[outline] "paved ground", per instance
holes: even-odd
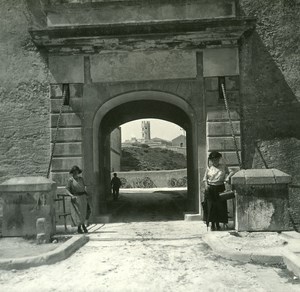
[[[0,238],[0,259],[9,258],[17,258],[21,257],[34,256],[51,251],[57,248],[63,242],[44,244],[38,245],[35,240],[26,240],[22,238],[18,238],[12,237],[14,238]]]
[[[0,291],[123,291],[149,291],[162,292],[173,291],[272,291],[300,291],[300,285],[297,280],[293,280],[293,276],[278,267],[266,267],[227,261],[214,256],[201,239],[207,228],[198,222],[186,222],[177,219],[183,215],[179,215],[172,199],[173,194],[165,193],[153,194],[160,201],[154,199],[152,194],[129,195],[124,198],[128,203],[116,219],[121,222],[104,225],[91,226],[92,231],[90,241],[82,248],[67,260],[50,266],[43,266],[22,271],[0,271]],[[175,195],[178,204],[179,197]],[[158,216],[163,221],[157,221]]]

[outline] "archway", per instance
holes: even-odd
[[[94,214],[99,215],[106,213],[106,198],[109,193],[110,169],[110,141],[109,137],[112,130],[124,123],[134,120],[144,118],[154,118],[166,120],[175,123],[186,130],[187,140],[187,163],[188,185],[188,196],[187,211],[199,212],[199,187],[200,181],[198,151],[198,128],[197,118],[191,106],[185,100],[178,96],[164,92],[154,91],[136,91],[117,96],[104,103],[98,110],[94,118],[93,129],[93,166],[95,177],[95,186],[96,194],[94,202],[95,207]]]

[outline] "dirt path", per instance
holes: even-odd
[[[96,228],[96,232],[90,234],[90,242],[65,261],[49,266],[43,266],[22,271],[0,271],[0,291],[10,292],[17,291],[90,291],[120,291],[124,292],[131,291],[138,292],[149,291],[153,292],[202,291],[274,291],[287,292],[300,291],[300,286],[284,271],[278,268],[239,264],[235,262],[223,260],[213,255],[201,238],[206,231],[206,227],[198,222],[171,221],[133,222],[131,212],[127,213],[129,217],[125,216],[125,210],[130,211],[134,207],[134,203],[130,208],[124,209],[122,217],[129,222],[107,224]],[[144,213],[147,219],[150,213],[149,204]],[[159,204],[169,204],[169,197],[165,196],[165,200]],[[146,201],[140,205],[145,207]]]

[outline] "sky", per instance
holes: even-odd
[[[121,125],[122,135],[122,142],[126,141],[124,140],[129,140],[133,137],[137,137],[135,138],[140,139],[142,138],[142,133],[141,122],[144,121],[150,121],[151,134],[151,138],[155,138],[158,137],[167,140],[171,140],[182,134],[183,134],[183,132],[179,126],[175,124],[163,120],[155,119],[139,119],[141,120],[137,120],[130,122]]]

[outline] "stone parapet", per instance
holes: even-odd
[[[56,190],[56,183],[44,177],[16,177],[7,180],[0,185],[0,194],[4,193],[27,192],[33,191],[34,192],[47,192]]]
[[[241,170],[235,174],[232,178],[232,184],[235,185],[257,185],[278,184],[287,184],[291,182],[292,180],[291,176],[279,170],[275,169],[249,169],[245,170]]]
[[[44,228],[48,238],[55,233],[55,217],[54,200],[56,192],[56,183],[49,179],[42,177],[17,177],[6,181],[0,185],[0,196],[3,201],[3,211],[2,234],[4,236],[27,236],[32,237],[37,235],[36,224],[37,220],[44,218]]]
[[[238,171],[232,178],[232,184],[236,194],[235,227],[237,231],[279,231],[290,230],[289,196],[288,185],[291,181],[291,176],[283,172],[276,169],[249,169]]]

